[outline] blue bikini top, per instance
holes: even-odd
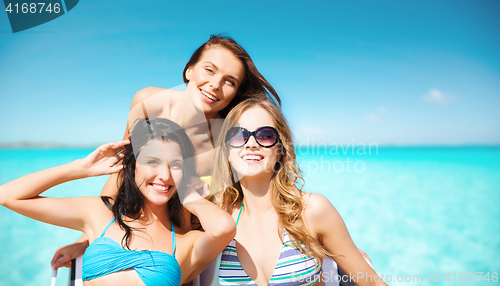
[[[138,251],[126,250],[119,244],[113,240],[103,236],[109,227],[116,219],[114,218],[106,227],[100,236],[93,241],[86,250],[83,257],[82,268],[82,275],[83,281],[94,279],[109,274],[128,269],[133,268],[137,273],[146,286],[156,286],[160,285],[179,286],[181,281],[181,269],[175,257],[175,231],[173,221],[172,224],[172,255],[158,251]]]

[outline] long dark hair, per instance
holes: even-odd
[[[186,186],[192,176],[197,176],[196,171],[196,165],[194,155],[194,148],[188,136],[180,126],[172,121],[162,118],[146,118],[138,121],[130,134],[130,138],[131,144],[125,146],[123,153],[124,157],[122,163],[124,166],[120,174],[121,180],[117,196],[113,203],[111,203],[111,198],[105,196],[101,197],[103,201],[113,213],[116,220],[125,233],[121,243],[129,250],[129,239],[134,229],[125,223],[121,216],[125,216],[135,220],[139,218],[144,210],[145,204],[144,197],[136,183],[135,178],[136,160],[142,148],[154,139],[174,142],[179,145],[183,159],[183,177],[175,195],[168,201],[167,206],[169,214],[169,218],[176,226],[180,227],[182,223],[182,215],[183,209],[178,194],[179,190],[183,190]]]
[[[240,59],[245,68],[245,75],[237,91],[235,98],[230,102],[228,106],[219,112],[224,118],[231,109],[239,103],[248,98],[257,95],[264,95],[269,100],[276,103],[281,107],[281,101],[277,93],[271,85],[257,69],[248,53],[234,40],[229,37],[218,35],[211,35],[209,40],[202,45],[195,51],[185,67],[183,73],[183,79],[186,84],[190,81],[186,78],[186,70],[198,63],[203,53],[207,50],[214,47],[222,47],[227,49]]]

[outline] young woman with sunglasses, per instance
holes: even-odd
[[[230,38],[212,35],[209,40],[202,45],[195,51],[186,65],[183,72],[183,79],[187,86],[187,92],[154,87],[150,87],[140,90],[133,99],[125,132],[124,139],[130,137],[129,128],[134,126],[137,120],[148,117],[168,118],[184,128],[189,136],[194,146],[197,159],[197,173],[201,176],[210,175],[213,158],[213,145],[219,134],[220,122],[215,119],[223,119],[232,108],[240,102],[256,93],[265,93],[266,99],[280,103],[280,98],[274,89],[257,69],[250,56],[237,42]],[[54,255],[51,264],[54,269],[63,266],[70,266],[71,260],[83,254],[89,242],[83,236],[78,242],[59,248]],[[118,193],[117,184],[118,176],[114,173],[103,188],[101,195],[114,197]],[[182,226],[186,231],[192,227],[188,224]]]
[[[320,260],[325,257],[332,257],[345,273],[354,275],[356,285],[385,285],[368,264],[360,253],[351,239],[342,218],[329,201],[323,195],[304,193],[298,186],[298,182],[301,178],[293,147],[292,134],[280,109],[266,100],[254,98],[244,101],[230,111],[221,129],[226,138],[219,138],[214,167],[212,190],[216,192],[215,199],[218,205],[231,214],[237,225],[237,233],[234,240],[227,246],[222,255],[219,271],[219,280],[221,285],[311,285],[318,282],[328,282],[335,278],[321,274]],[[364,273],[364,277],[375,277],[372,284],[369,279],[360,278],[357,273]]]
[[[21,214],[43,222],[84,232],[91,242],[84,255],[82,271],[84,285],[138,285],[155,286],[159,285],[178,286],[200,267],[211,262],[234,236],[235,228],[233,219],[218,207],[204,199],[188,184],[191,178],[196,175],[196,163],[194,159],[194,149],[187,135],[180,126],[167,119],[150,118],[139,121],[131,132],[130,140],[106,144],[100,147],[83,159],[28,175],[0,186],[0,204]],[[121,171],[123,177],[116,197],[49,198],[40,196],[45,190],[64,182],[94,176],[107,175]],[[190,212],[198,216],[205,231],[184,231],[180,228],[185,212],[181,204]],[[116,165],[121,159],[123,164]]]

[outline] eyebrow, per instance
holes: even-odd
[[[184,159],[182,158],[173,158],[170,160],[165,160],[158,157],[150,156],[146,156],[145,159],[148,160],[156,160],[162,162],[167,161],[169,164],[174,163],[180,163],[184,164]]]
[[[152,156],[146,156],[145,159],[151,159],[162,160],[158,157]]]
[[[240,83],[240,81],[235,77],[231,75],[228,75],[229,78],[233,79],[238,82],[239,85]],[[207,61],[205,62],[211,64],[214,68],[218,70],[218,67],[213,63],[209,61]]]

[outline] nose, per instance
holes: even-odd
[[[165,166],[160,166],[158,170],[158,178],[163,181],[168,181],[171,177],[170,169],[167,163]]]
[[[245,148],[257,148],[259,146],[255,139],[255,136],[252,134],[249,138],[246,144],[245,143]]]
[[[210,85],[214,90],[218,90],[219,89],[221,85],[222,79],[216,76],[215,76],[211,79],[210,84]]]

